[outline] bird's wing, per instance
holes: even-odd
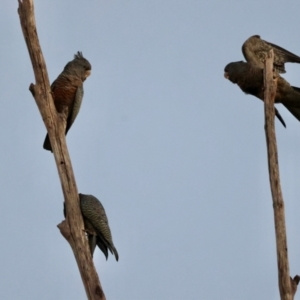
[[[81,105],[84,93],[83,84],[77,87],[77,88],[73,105],[69,114],[68,121],[67,120],[66,134],[74,122],[79,112]]]
[[[247,39],[242,46],[242,52],[245,58],[249,63],[257,65],[263,68],[263,64],[266,58],[266,56],[268,52],[272,47],[267,43],[261,39],[259,35],[254,35]]]
[[[287,62],[300,63],[300,57],[292,53],[281,47],[263,40],[257,35],[251,37],[246,40],[242,47],[242,51],[245,58],[248,62],[254,64],[258,65],[263,68],[264,66],[264,62],[268,54],[269,50],[273,49],[274,53],[274,68],[280,73],[285,73],[285,63]]]
[[[87,195],[79,194],[80,198],[80,202],[81,210],[83,216],[93,227],[97,234],[97,244],[107,258],[108,253],[107,248],[114,254],[118,261],[118,252],[114,246],[110,229],[107,217],[103,206],[99,200],[95,197],[91,195]]]
[[[90,218],[90,221],[93,225],[97,233],[97,244],[99,248],[100,248],[107,258],[107,248],[109,249],[111,253],[115,255],[116,260],[118,261],[119,256],[117,251],[114,245],[111,232],[106,214],[104,208],[100,202],[98,201],[93,207],[93,217]]]
[[[286,62],[299,63],[300,63],[300,57],[296,55],[281,47],[271,43],[264,41],[272,47],[274,52],[274,66],[277,70],[282,71],[285,73],[285,69],[284,65]]]
[[[108,257],[108,248],[106,243],[104,242],[102,237],[96,236],[96,241],[97,245],[103,253],[105,256],[107,261]]]

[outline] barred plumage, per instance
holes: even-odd
[[[89,195],[79,194],[81,211],[84,219],[86,229],[88,236],[91,251],[92,255],[97,244],[106,257],[107,260],[108,254],[108,248],[111,253],[115,255],[117,262],[119,257],[117,251],[113,243],[112,237],[107,217],[103,206],[99,200],[95,196]]]
[[[86,233],[87,233],[89,245],[92,256],[97,245],[103,253],[107,260],[108,256],[108,248],[111,253],[115,255],[116,260],[118,261],[119,257],[118,253],[114,245],[110,229],[108,220],[103,206],[99,200],[95,196],[89,195],[79,194],[81,212],[83,216],[84,224]],[[64,214],[66,218],[66,210],[64,205]]]

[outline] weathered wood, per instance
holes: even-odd
[[[277,146],[274,123],[275,112],[274,107],[274,102],[277,86],[277,74],[274,79],[273,66],[273,61],[274,57],[273,50],[271,50],[265,62],[264,81],[264,97],[265,119],[265,128],[268,156],[269,177],[273,202],[274,216],[276,240],[278,275],[279,287],[281,300],[293,300],[289,270],[287,242],[285,221],[284,204],[280,183]]]
[[[88,299],[93,300],[104,300],[106,299],[96,272],[85,235],[82,217],[79,205],[79,198],[76,184],[71,162],[66,144],[65,133],[66,120],[65,113],[61,114],[57,113],[53,102],[47,70],[46,66],[38,38],[34,13],[34,7],[33,0],[18,0],[19,4],[18,12],[23,33],[33,67],[36,84],[31,84],[30,89],[38,107],[50,137],[51,144],[61,183],[66,205],[67,215],[67,219],[60,224],[58,226],[62,234],[68,241],[72,249],[77,262]],[[42,150],[42,142],[41,144],[41,152]]]

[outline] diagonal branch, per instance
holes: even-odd
[[[35,21],[33,0],[18,0],[19,4],[18,12],[25,41],[28,49],[34,72],[36,84],[31,84],[30,89],[39,109],[49,135],[60,179],[65,200],[67,213],[67,219],[58,225],[64,237],[68,240],[75,256],[85,288],[89,300],[104,300],[106,299],[93,263],[84,232],[84,226],[81,213],[79,206],[79,200],[77,188],[71,162],[66,144],[65,133],[66,119],[65,114],[57,114],[53,101],[45,62],[39,42]]]
[[[278,160],[278,156],[274,123],[274,100],[276,95],[277,83],[277,77],[274,81],[273,66],[273,61],[274,57],[273,50],[270,50],[269,54],[265,62],[264,85],[265,88],[264,93],[265,121],[265,129],[268,154],[269,177],[273,202],[274,216],[276,239],[278,273],[279,287],[281,300],[292,300],[293,298],[290,279],[289,270],[287,243],[284,208],[284,203],[280,183]]]

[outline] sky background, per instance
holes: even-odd
[[[35,11],[39,37],[51,83],[79,50],[92,63],[92,74],[84,83],[85,93],[81,110],[67,137],[67,141],[79,191],[99,198],[106,209],[115,245],[121,258],[118,263],[111,254],[107,262],[98,248],[95,253],[94,260],[107,300],[228,300],[279,299],[273,213],[268,174],[262,101],[243,92],[223,77],[224,67],[229,62],[243,60],[241,46],[248,37],[255,34],[300,56],[299,1],[239,1],[117,0],[113,1],[95,0],[83,1],[35,1]],[[28,89],[34,78],[31,64],[20,26],[16,1],[6,0],[0,9],[0,99],[1,103],[0,118],[0,173],[2,193],[0,215],[0,299],[61,300],[77,300],[87,298],[71,249],[56,227],[63,219],[63,196],[53,156],[42,148],[46,130],[34,100]],[[276,120],[281,181],[286,208],[290,269],[292,277],[300,272],[300,124],[283,106],[277,105],[287,125],[286,129]],[[285,77],[292,85],[300,87],[300,65],[287,64]],[[299,292],[294,300],[300,299]]]

